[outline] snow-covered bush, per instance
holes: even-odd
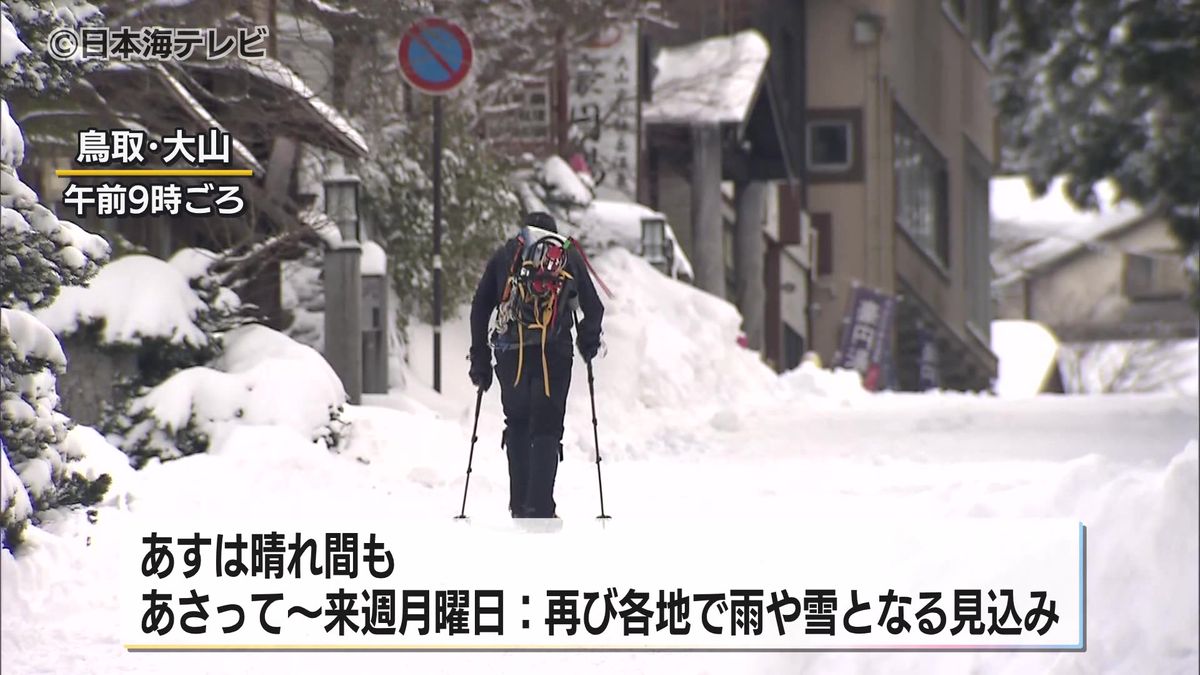
[[[206,451],[210,440],[195,421],[161,428],[152,413],[139,405],[140,396],[178,372],[209,363],[222,354],[224,332],[250,321],[242,312],[238,296],[223,286],[211,269],[219,256],[203,249],[183,249],[167,261],[144,255],[121,256],[103,268],[87,288],[66,289],[56,301],[37,315],[60,336],[77,338],[109,356],[130,355],[137,368],[123,381],[111,383],[115,388],[103,411],[99,427],[139,465],[152,457],[171,458]]]
[[[96,504],[110,485],[109,475],[91,476],[77,471],[72,461],[80,458],[64,444],[72,422],[58,410],[56,375],[65,369],[67,359],[52,331],[27,311],[50,304],[63,287],[86,282],[108,258],[109,249],[105,240],[55,216],[20,179],[16,171],[24,157],[24,141],[20,129],[10,115],[8,103],[0,99],[0,336],[0,442],[3,446],[3,461],[0,470],[0,541],[6,549],[17,546],[24,528],[41,514],[54,508]],[[17,50],[7,43],[14,36],[7,21],[3,27],[5,42],[1,62],[7,68]]]
[[[223,353],[206,365],[181,370],[133,400],[129,408],[131,422],[125,432],[126,451],[142,463],[153,457],[170,459],[220,445],[225,436],[237,425],[279,425],[294,429],[331,449],[339,444],[345,425],[342,418],[346,397],[342,383],[322,356],[317,351],[263,325],[244,325],[223,335]]]

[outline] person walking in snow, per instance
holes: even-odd
[[[518,518],[557,518],[553,492],[558,463],[562,457],[563,424],[573,362],[572,327],[577,331],[575,342],[583,359],[589,363],[599,351],[604,308],[590,277],[588,261],[575,240],[559,235],[552,215],[535,211],[525,216],[521,231],[498,248],[488,262],[475,291],[471,311],[470,380],[476,387],[485,391],[492,385],[492,356],[495,352],[495,375],[499,381],[505,424],[502,442],[508,457],[511,515]],[[494,311],[497,319],[489,337],[488,329]],[[583,317],[576,322],[576,309],[582,309]]]

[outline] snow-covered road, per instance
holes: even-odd
[[[510,672],[875,672],[1194,672],[1197,666],[1197,400],[1157,396],[1073,397],[1017,401],[962,395],[840,395],[833,374],[809,373],[813,380],[774,392],[779,400],[735,409],[672,411],[662,429],[625,429],[602,422],[601,432],[625,444],[643,436],[658,449],[651,457],[620,450],[604,463],[607,510],[617,518],[701,519],[713,515],[753,518],[785,528],[795,519],[888,512],[919,517],[1060,516],[1078,518],[1089,526],[1089,650],[1083,654],[191,654],[128,654],[121,649],[116,627],[119,590],[106,581],[117,578],[119,525],[134,511],[176,515],[182,523],[225,523],[247,512],[278,520],[280,528],[328,515],[362,524],[383,519],[445,515],[448,529],[461,497],[470,421],[467,406],[442,399],[440,415],[424,407],[435,395],[376,397],[370,406],[353,408],[350,446],[337,456],[272,427],[242,427],[217,454],[191,457],[119,476],[112,500],[91,526],[81,514],[32,533],[30,549],[17,560],[3,558],[3,669],[5,673],[216,672],[326,672],[333,668],[373,672]],[[506,498],[504,459],[495,441],[500,423],[493,404],[484,414],[467,510],[477,519],[503,518]],[[563,518],[592,518],[598,509],[595,467],[573,439],[556,490]],[[671,435],[685,434],[668,453]]]

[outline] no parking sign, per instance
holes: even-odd
[[[444,94],[454,89],[465,80],[473,62],[473,49],[469,38],[462,28],[448,20],[434,17],[417,21],[406,31],[400,42],[398,56],[402,74],[407,82],[420,91],[431,94]]]

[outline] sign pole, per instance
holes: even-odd
[[[442,231],[441,212],[442,200],[441,196],[442,118],[442,98],[436,95],[432,100],[433,116],[433,137],[432,144],[433,164],[432,173],[433,201],[433,333],[433,387],[436,392],[441,392],[441,340],[442,318],[442,282],[441,239]]]
[[[466,33],[460,26],[439,17],[429,17],[415,22],[405,32],[398,47],[398,57],[401,73],[405,80],[418,91],[431,96],[433,117],[432,142],[432,198],[433,326],[433,358],[432,377],[434,391],[441,393],[441,349],[443,300],[443,268],[441,254],[442,220],[442,168],[443,122],[442,97],[460,85],[469,73],[473,58],[473,47]]]

